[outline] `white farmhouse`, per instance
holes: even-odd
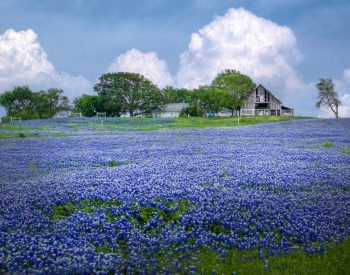
[[[189,104],[187,103],[170,103],[168,104],[167,104],[157,112],[153,112],[153,114],[152,114],[154,118],[175,118],[180,116],[181,111],[189,106]]]

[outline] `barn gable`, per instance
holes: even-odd
[[[273,95],[270,91],[260,84],[253,90],[251,94],[246,97],[241,107],[240,111],[241,115],[293,115],[293,109],[283,106],[281,101]]]

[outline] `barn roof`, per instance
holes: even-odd
[[[282,101],[277,98],[271,91],[267,89],[261,84],[260,84],[252,91],[253,92],[249,94],[251,94],[257,90],[260,86],[263,88],[275,98],[278,102],[282,103]]]

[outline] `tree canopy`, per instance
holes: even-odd
[[[243,74],[236,70],[226,69],[217,75],[211,83],[211,87],[229,92],[231,94],[225,94],[225,100],[222,102],[224,103],[222,107],[226,108],[232,111],[232,114],[242,105],[244,98],[250,94],[256,87],[256,85],[249,76]]]
[[[334,88],[334,85],[332,79],[325,79],[321,78],[319,82],[316,84],[317,90],[318,88],[319,93],[317,98],[316,107],[319,108],[322,106],[326,107],[331,109],[337,119],[339,116],[338,112],[338,108],[341,104],[340,100],[338,99],[338,95]]]
[[[0,103],[6,110],[8,116],[19,116],[24,119],[41,118],[48,118],[53,117],[57,112],[69,110],[69,101],[67,97],[63,95],[63,90],[52,88],[45,91],[34,92],[27,86],[17,86],[11,91],[6,91],[0,95]]]
[[[104,74],[99,78],[100,82],[94,86],[94,90],[100,95],[104,97],[114,104],[115,107],[118,112],[129,112],[131,118],[134,116],[136,112],[146,113],[150,113],[163,103],[163,97],[161,92],[157,86],[143,76],[137,73],[125,72],[119,72],[117,73],[110,73]]]
[[[177,103],[190,102],[191,100],[191,90],[186,89],[182,88],[175,88],[171,86],[166,86],[162,91],[164,98],[165,102],[168,103]]]
[[[90,117],[94,116],[98,112],[106,112],[107,116],[110,116],[115,114],[115,109],[112,103],[113,102],[108,102],[108,101],[104,96],[90,95],[84,94],[80,97],[75,99],[74,102],[74,111],[77,112],[81,112],[83,116]]]

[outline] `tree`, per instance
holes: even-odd
[[[166,86],[162,91],[164,98],[165,102],[168,103],[181,103],[186,102],[188,103],[191,99],[191,91],[183,88],[178,89],[171,86]]]
[[[318,97],[317,98],[316,107],[319,108],[324,105],[326,108],[330,108],[331,110],[334,114],[336,118],[339,118],[338,112],[338,108],[341,104],[340,100],[338,99],[338,95],[336,91],[334,89],[334,85],[332,79],[325,79],[321,78],[319,82],[319,83],[316,84],[316,86],[319,91]]]
[[[102,96],[92,95],[83,94],[81,97],[75,99],[74,102],[74,107],[75,111],[80,112],[81,112],[83,116],[90,117],[94,116],[97,112],[106,112],[107,116],[114,115],[113,110],[113,105],[110,109],[111,106],[106,98]]]
[[[243,74],[236,70],[232,70],[226,69],[217,75],[213,81],[211,85],[214,89],[219,89],[224,90],[229,92],[229,94],[225,94],[224,107],[232,111],[232,116],[236,110],[239,109],[243,102],[244,98],[250,94],[256,87],[256,85],[249,76]]]
[[[19,116],[23,119],[44,118],[48,118],[53,116],[60,111],[69,110],[70,107],[68,98],[62,95],[63,94],[63,90],[53,88],[46,91],[34,92],[27,86],[17,86],[11,91],[7,91],[0,95],[0,105],[4,106],[6,110],[8,116]]]
[[[49,118],[53,117],[57,113],[63,111],[67,111],[70,109],[68,97],[63,96],[63,90],[54,88],[51,88],[46,91],[41,91],[33,94],[34,110],[36,114],[38,114],[39,118]]]
[[[215,113],[217,112],[225,106],[225,101],[229,92],[226,91],[222,89],[216,89],[210,86],[200,86],[200,87],[194,90],[193,93],[193,98],[196,103],[197,101],[197,105],[206,112],[209,113]]]
[[[22,111],[33,112],[33,106],[34,108],[33,99],[33,93],[28,86],[17,86],[11,91],[6,91],[2,94],[0,96],[0,104],[5,108],[8,115],[15,115]]]
[[[163,104],[163,97],[158,87],[143,76],[137,73],[125,72],[119,72],[117,73],[110,73],[104,74],[99,78],[100,82],[94,86],[94,90],[101,96],[106,97],[109,101],[113,102],[117,110],[115,111],[126,111],[130,113],[130,117],[134,117],[135,111],[139,111],[143,113],[149,113],[156,109],[158,106]]]

